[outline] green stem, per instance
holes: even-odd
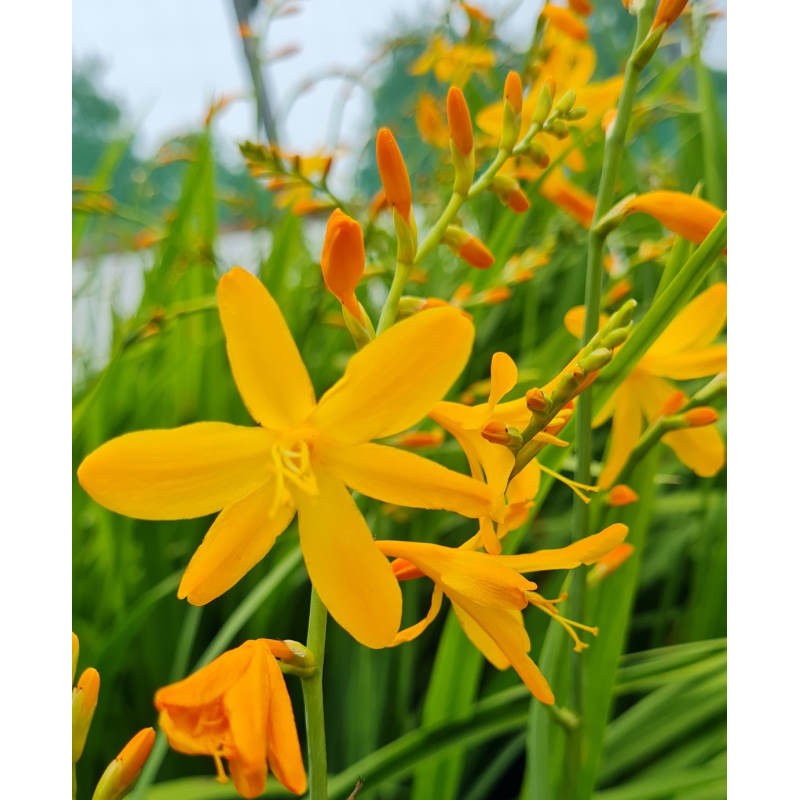
[[[326,634],[327,611],[313,587],[310,600],[308,631],[306,644],[316,660],[316,668],[312,675],[302,680],[308,750],[309,784],[309,796],[311,800],[328,800],[327,773],[327,761],[322,680]]]
[[[637,28],[632,54],[626,65],[623,86],[614,123],[606,145],[592,226],[611,208],[617,178],[639,80],[644,64],[632,56],[647,35],[654,1],[650,0],[640,11],[637,18]],[[605,237],[592,229],[589,235],[585,292],[586,313],[582,344],[586,345],[597,332],[599,325],[602,284],[602,253]],[[592,387],[583,392],[576,413],[576,445],[577,457],[576,482],[589,483],[592,452]],[[567,780],[567,797],[573,797],[577,789],[577,779],[582,761],[582,732],[580,727],[568,737],[566,774],[573,777]],[[583,686],[582,661],[576,653],[571,656],[570,705],[579,717],[583,714]],[[582,619],[585,603],[585,573],[578,571],[573,582],[570,598],[572,619]],[[589,508],[577,497],[573,509],[573,540],[578,540],[588,534]]]
[[[414,264],[419,264],[422,260],[439,242],[443,236],[447,227],[455,217],[467,198],[462,194],[454,192],[445,208],[437,221],[420,245],[418,250],[414,259]]]
[[[383,308],[381,312],[376,330],[376,335],[379,335],[388,328],[395,322],[397,315],[401,297],[412,268],[412,264],[397,262],[390,289]]]

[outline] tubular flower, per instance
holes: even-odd
[[[381,541],[377,544],[385,555],[398,559],[392,566],[400,580],[424,576],[435,582],[430,610],[423,620],[399,632],[394,645],[409,641],[420,635],[438,614],[444,594],[450,599],[455,613],[468,638],[497,669],[505,669],[512,666],[535,697],[545,704],[553,704],[554,697],[546,679],[528,654],[531,646],[520,611],[530,605],[535,606],[560,623],[574,640],[576,652],[588,646],[578,638],[575,628],[596,634],[598,630],[564,618],[558,612],[557,605],[565,596],[549,601],[537,592],[537,584],[523,577],[523,573],[576,568],[582,564],[593,564],[624,541],[628,531],[627,525],[613,524],[599,533],[562,548],[521,555],[492,555],[463,549],[416,542]]]
[[[514,454],[507,447],[490,442],[484,434],[488,425],[490,436],[493,425],[499,424],[503,428],[524,429],[532,416],[524,398],[504,403],[499,402],[517,384],[518,372],[514,362],[507,354],[500,352],[493,355],[491,366],[490,393],[487,403],[472,406],[446,401],[438,402],[428,414],[431,418],[454,436],[466,455],[473,477],[486,483],[493,499],[494,517],[501,520],[496,531],[492,523],[492,515],[488,513],[480,517],[480,533],[469,544],[475,546],[482,545],[489,553],[500,553],[499,539],[525,522],[539,488],[542,466],[534,459],[509,482],[508,479],[514,464]],[[535,438],[544,444],[567,445],[551,433],[543,431]]]
[[[710,203],[698,197],[680,192],[661,190],[638,195],[634,195],[621,202],[619,209],[626,216],[633,213],[644,213],[654,218],[670,231],[696,244],[700,244],[723,215],[722,211]]]
[[[354,291],[363,275],[366,261],[362,229],[358,223],[339,209],[335,209],[328,220],[321,257],[321,269],[326,287],[356,319],[361,320],[363,316]]]
[[[588,28],[584,22],[574,13],[570,9],[552,5],[548,3],[542,8],[541,15],[552,25],[574,39],[580,41],[584,41],[588,39],[589,33]]]
[[[725,283],[717,283],[705,290],[682,309],[649,349],[599,412],[593,422],[595,428],[612,417],[612,423],[607,460],[598,482],[601,489],[609,488],[626,462],[642,431],[643,421],[651,422],[664,414],[665,409],[675,408],[676,388],[666,379],[687,380],[711,376],[726,371],[727,345],[713,343],[725,325],[727,292]],[[669,432],[662,439],[675,453],[681,462],[700,476],[707,477],[718,473],[725,461],[724,443],[718,429],[710,425]],[[581,336],[584,314],[573,309],[564,320],[568,329],[574,336]]]
[[[214,757],[220,781],[227,781],[221,759],[226,758],[236,790],[245,798],[255,798],[264,792],[269,768],[289,791],[299,795],[306,791],[306,778],[291,703],[283,676],[273,653],[276,647],[283,649],[282,643],[264,639],[249,640],[236,649],[226,652],[187,678],[162,688],[155,693],[154,704],[159,713],[159,724],[173,749],[188,755],[208,755]]]
[[[423,508],[447,508],[475,518],[489,512],[490,498],[486,486],[416,455],[369,441],[403,432],[421,419],[449,388],[468,359],[474,333],[472,324],[455,308],[432,309],[396,324],[352,357],[342,378],[316,402],[311,381],[279,308],[260,281],[239,267],[221,277],[217,294],[229,361],[242,398],[258,426],[247,427],[207,421],[172,429],[134,432],[109,441],[86,458],[77,471],[80,483],[96,501],[118,513],[145,519],[182,519],[202,516],[221,510],[183,576],[177,595],[199,606],[223,594],[261,560],[298,511],[300,542],[310,579],[332,616],[359,641],[370,647],[383,647],[391,640],[400,624],[400,594],[386,559],[376,550],[370,531],[346,487],[386,502]]]
[[[562,170],[556,170],[544,180],[540,188],[541,195],[564,211],[586,229],[590,228],[595,210],[596,200],[592,195],[565,178]]]

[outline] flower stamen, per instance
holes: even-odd
[[[213,753],[212,757],[214,761],[217,773],[216,779],[218,783],[225,784],[229,782],[229,780],[224,768],[222,760],[222,749]]]
[[[541,470],[555,479],[563,483],[575,493],[583,502],[588,504],[591,500],[582,492],[598,492],[598,487],[580,483],[570,479],[550,469],[540,462],[538,462]]]
[[[530,603],[538,608],[558,622],[568,633],[575,643],[574,652],[580,652],[590,646],[581,640],[575,630],[576,628],[596,636],[600,630],[595,626],[588,626],[582,623],[566,618],[560,615],[554,605],[563,601],[568,597],[564,592],[559,598],[552,600],[548,600],[536,592],[528,591],[526,595]]]

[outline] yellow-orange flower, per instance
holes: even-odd
[[[584,22],[574,13],[570,9],[552,5],[548,3],[542,8],[541,15],[557,28],[571,37],[579,41],[584,41],[588,39],[589,33],[588,28]]]
[[[428,47],[408,70],[411,75],[422,75],[432,71],[438,81],[462,87],[474,73],[485,74],[495,63],[495,55],[488,47],[481,45],[473,45],[461,42],[452,44],[439,35],[435,35],[431,39]]]
[[[644,213],[654,218],[670,231],[696,244],[700,244],[723,216],[723,212],[712,204],[698,197],[680,192],[661,190],[638,195],[634,195],[620,203],[619,210],[626,215],[634,213]]]
[[[189,755],[208,755],[214,758],[221,779],[225,779],[221,758],[226,759],[236,790],[245,798],[255,798],[264,792],[269,769],[290,792],[301,795],[306,789],[306,778],[291,703],[282,673],[273,654],[274,645],[284,648],[282,643],[259,639],[248,641],[236,649],[226,652],[190,676],[157,691],[154,700],[159,716],[159,724],[173,749]]]
[[[552,172],[542,183],[540,189],[541,195],[560,208],[587,229],[591,226],[596,204],[594,196],[565,178],[561,169]]]
[[[727,293],[725,283],[716,283],[696,297],[679,312],[597,414],[592,425],[597,426],[613,417],[607,460],[598,481],[600,488],[610,487],[627,460],[641,434],[644,420],[650,422],[659,417],[674,403],[675,387],[667,379],[686,380],[712,376],[726,370],[727,346],[714,343],[725,324]],[[700,476],[712,476],[720,470],[725,460],[724,443],[718,430],[712,424],[669,432],[662,439],[673,450],[680,461]],[[565,318],[565,324],[574,336],[582,335],[584,313],[582,308],[570,310]]]
[[[399,578],[406,579],[425,575],[435,583],[430,610],[424,619],[399,633],[394,643],[399,644],[417,638],[428,626],[440,610],[443,594],[448,596],[458,619],[468,638],[497,669],[505,669],[512,666],[535,697],[547,704],[554,703],[554,696],[546,679],[528,654],[531,646],[520,611],[529,605],[535,606],[563,625],[573,639],[576,652],[586,647],[576,633],[575,628],[596,634],[597,630],[564,618],[558,612],[557,605],[564,597],[549,601],[536,592],[537,584],[523,577],[523,573],[567,569],[595,563],[624,540],[628,530],[626,525],[614,524],[599,533],[562,548],[527,554],[501,556],[419,542],[382,541],[377,544],[383,553],[397,559],[392,565]]]
[[[146,519],[183,519],[221,512],[192,558],[179,587],[179,596],[201,606],[229,589],[262,559],[298,511],[300,542],[311,581],[334,618],[359,641],[373,648],[387,645],[400,624],[400,594],[387,561],[375,547],[370,531],[346,487],[386,502],[423,508],[447,508],[476,518],[489,512],[490,494],[484,485],[421,457],[369,441],[400,433],[418,422],[446,392],[467,362],[474,334],[473,326],[456,308],[433,308],[394,325],[352,357],[342,378],[317,401],[308,374],[277,304],[257,278],[237,267],[223,276],[218,287],[219,309],[233,375],[243,399],[258,427],[244,427],[221,422],[202,422],[168,430],[150,430],[127,434],[107,442],[87,457],[78,469],[79,482],[96,501],[121,514]]]
[[[363,235],[360,224],[337,208],[331,215],[327,224],[321,257],[321,268],[325,284],[328,289],[356,319],[362,319],[362,313],[355,295],[355,289],[364,274],[365,258]]]
[[[418,98],[416,110],[416,122],[418,130],[423,141],[438,148],[443,148],[448,145],[450,134],[443,114],[435,97],[428,93],[421,93]]]

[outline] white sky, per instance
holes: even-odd
[[[133,119],[141,146],[150,152],[169,135],[198,127],[212,97],[228,94],[246,95],[252,90],[237,35],[232,0],[75,0],[73,7],[73,54],[76,59],[99,55],[107,67],[102,85],[122,103]],[[392,30],[399,15],[415,20],[436,18],[446,3],[441,0],[297,0],[302,12],[274,23],[266,49],[270,53],[292,44],[302,48],[297,55],[273,63],[269,70],[272,100],[278,108],[306,77],[342,67],[361,71],[375,49],[375,43]],[[304,152],[325,144],[331,107],[338,99],[341,81],[327,80],[306,95],[294,106],[286,127],[287,146]],[[232,144],[254,134],[254,106],[246,101],[233,104],[216,121],[220,140]],[[530,37],[530,26],[543,0],[520,0],[517,10],[501,30],[504,38],[525,47]],[[344,131],[363,132],[370,108],[364,93],[356,89],[344,109]],[[476,0],[476,4],[492,13],[514,4],[509,0]],[[725,24],[719,24],[713,53],[724,60]],[[619,0],[596,0],[598,4]]]

